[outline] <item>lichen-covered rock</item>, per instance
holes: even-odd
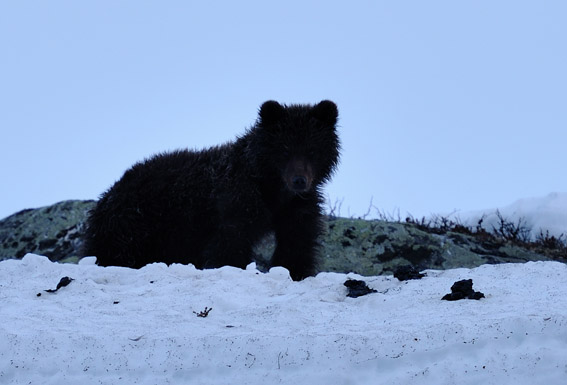
[[[27,253],[34,253],[46,256],[53,261],[75,261],[80,257],[79,250],[82,243],[81,237],[83,227],[88,211],[94,206],[95,201],[70,200],[61,202],[44,208],[23,210],[0,221],[0,260],[14,258],[21,258]]]
[[[391,274],[398,266],[411,265],[419,270],[430,269],[445,269],[461,267],[471,268],[485,264],[512,262],[522,262],[549,259],[544,256],[506,242],[496,242],[492,237],[485,240],[471,235],[452,232],[437,234],[420,230],[416,224],[354,219],[336,218],[328,221],[329,230],[323,244],[322,271],[353,272],[363,275]]]
[[[398,266],[411,265],[418,270],[433,269],[445,269],[461,267],[471,268],[485,264],[550,260],[546,256],[536,253],[503,240],[488,236],[484,237],[450,231],[440,234],[423,230],[413,223],[404,223],[342,218],[329,218],[327,222],[328,230],[320,240],[321,248],[319,271],[326,271],[347,273],[352,272],[367,276],[385,274],[391,274]],[[22,211],[0,221],[0,260],[10,258],[20,258],[27,253],[35,253],[47,256],[53,261],[74,262],[80,257],[82,229],[89,210],[94,207],[95,201],[64,201],[48,207]],[[257,265],[261,269],[265,269],[274,249],[275,243],[274,237],[268,237],[255,248]]]

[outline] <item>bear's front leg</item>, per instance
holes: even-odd
[[[272,266],[281,266],[288,269],[293,280],[298,281],[315,274],[317,265],[317,239],[321,231],[321,221],[319,211],[305,210],[292,210],[284,214],[276,220],[275,226],[276,248],[271,261]]]

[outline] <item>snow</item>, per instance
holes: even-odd
[[[292,282],[286,269],[274,268],[268,273],[259,273],[252,264],[245,270],[229,267],[200,271],[191,266],[152,264],[138,270],[119,267],[98,267],[92,258],[84,258],[78,265],[53,263],[44,257],[28,254],[23,259],[0,261],[0,384],[190,384],[537,384],[567,384],[567,265],[556,262],[532,262],[524,264],[485,265],[474,269],[428,270],[424,279],[402,282],[390,276],[362,277],[351,274],[323,273],[300,282]],[[450,302],[441,300],[455,281],[470,278],[474,283],[474,290],[484,292],[486,299]],[[379,292],[356,298],[348,298],[343,284],[347,278],[362,279]],[[55,293],[49,293],[65,275],[75,280]],[[197,317],[206,308],[212,308],[207,317]]]
[[[480,218],[484,216],[483,227],[489,230],[498,225],[497,209],[504,219],[517,224],[520,219],[531,229],[532,237],[538,236],[540,230],[544,232],[549,231],[549,234],[558,237],[562,235],[567,236],[567,193],[563,193],[553,192],[544,197],[536,197],[520,199],[509,205],[501,208],[481,210],[458,214],[458,217],[466,224],[475,226]]]

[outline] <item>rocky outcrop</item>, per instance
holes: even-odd
[[[27,209],[14,214],[0,221],[0,259],[21,258],[27,253],[34,253],[46,256],[53,261],[73,262],[78,260],[82,243],[81,237],[84,223],[89,210],[94,207],[95,201],[88,201],[72,200],[62,202],[49,206],[37,209]]]
[[[414,223],[404,223],[342,218],[329,218],[326,223],[328,230],[321,240],[321,260],[320,271],[345,272],[354,272],[366,276],[392,273],[398,266],[411,265],[419,270],[430,269],[444,269],[462,267],[470,268],[489,263],[522,262],[550,259],[544,255],[493,237],[480,237],[460,232],[448,231],[442,233],[427,231]],[[77,261],[82,256],[80,252],[82,243],[81,235],[88,212],[94,205],[96,201],[64,201],[48,207],[22,211],[0,221],[0,259],[20,258],[28,252],[48,256],[52,261],[71,262]],[[258,268],[263,268],[274,247],[273,237],[268,237],[256,248]]]
[[[352,271],[364,275],[378,275],[393,272],[398,266],[411,265],[419,270],[430,269],[471,268],[486,264],[548,260],[546,256],[541,255],[504,241],[500,242],[492,238],[482,239],[474,236],[450,231],[440,234],[423,230],[413,223],[404,223],[337,218],[328,222],[329,231],[323,243],[322,270],[339,272]]]

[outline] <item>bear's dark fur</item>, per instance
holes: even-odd
[[[269,232],[275,232],[276,248],[271,261],[271,266],[282,266],[288,269],[294,281],[315,274],[316,260],[316,240],[321,231],[321,187],[330,177],[337,166],[339,155],[339,141],[336,131],[338,113],[336,105],[330,101],[323,101],[316,105],[295,105],[283,106],[274,101],[268,101],[261,106],[258,120],[244,135],[233,142],[201,151],[182,150],[158,155],[134,165],[103,195],[89,216],[85,237],[85,255],[94,255],[101,266],[117,265],[138,268],[152,262],[193,264],[198,268],[211,268],[229,265],[244,268],[252,259],[254,245]]]

